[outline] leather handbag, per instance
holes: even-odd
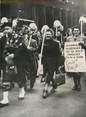
[[[66,80],[65,79],[65,73],[60,71],[59,69],[59,73],[54,72],[54,76],[55,82],[57,85],[58,86],[65,84]]]

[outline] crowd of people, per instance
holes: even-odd
[[[66,35],[64,41],[63,40],[62,31],[63,33],[63,27],[60,21],[56,20],[53,25],[53,29],[51,29],[48,25],[44,25],[39,31],[35,22],[32,22],[28,20],[21,19],[22,22],[28,22],[28,24],[24,23],[21,23],[19,19],[13,19],[11,23],[9,22],[8,18],[4,17],[1,19],[0,28],[0,69],[1,85],[3,92],[3,98],[0,102],[0,107],[4,107],[9,105],[9,97],[8,99],[9,94],[9,90],[14,86],[14,82],[18,82],[17,83],[19,87],[19,94],[18,99],[20,100],[24,99],[25,95],[25,92],[27,88],[26,83],[27,85],[27,80],[30,80],[30,88],[32,89],[36,80],[36,78],[40,75],[39,71],[40,65],[43,65],[43,69],[42,72],[43,72],[41,81],[45,82],[44,83],[43,96],[42,94],[43,99],[48,97],[48,87],[51,86],[51,92],[55,92],[56,87],[57,89],[57,84],[55,81],[54,77],[53,77],[55,72],[59,74],[59,69],[62,66],[64,74],[66,72],[65,69],[64,64],[65,60],[64,45],[65,42],[69,42],[80,41],[79,45],[84,49],[85,49],[85,44],[81,43],[85,38],[80,36],[80,31],[78,27],[69,28],[66,33]],[[79,72],[69,72],[67,74],[69,77],[73,77],[74,85],[73,90],[80,91],[81,89],[81,73]]]

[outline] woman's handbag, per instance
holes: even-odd
[[[59,72],[59,73],[54,72],[54,76],[55,82],[57,85],[58,86],[65,84],[66,80],[65,82],[65,73],[63,71],[62,73],[60,69]]]

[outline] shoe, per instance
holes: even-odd
[[[55,88],[52,88],[50,92],[53,93],[55,93]]]
[[[0,103],[0,108],[8,106],[10,104],[6,103],[7,104]]]
[[[18,100],[24,100],[24,97],[18,97]]]
[[[79,85],[77,89],[77,91],[81,91],[81,85]]]
[[[19,95],[18,100],[24,100],[24,96],[20,96]]]
[[[57,84],[55,83],[53,87],[54,87],[55,90],[57,88]]]
[[[44,99],[48,97],[48,91],[47,90],[43,90],[43,96],[42,96]]]
[[[75,86],[71,89],[73,90],[77,90],[77,87]]]
[[[25,96],[25,92],[24,88],[20,88],[20,91],[18,99],[21,100],[23,100]]]

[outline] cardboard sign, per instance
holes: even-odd
[[[65,58],[65,68],[66,72],[86,72],[86,67],[85,54],[85,50],[80,47],[82,46],[79,46],[79,42],[65,42],[64,52]]]

